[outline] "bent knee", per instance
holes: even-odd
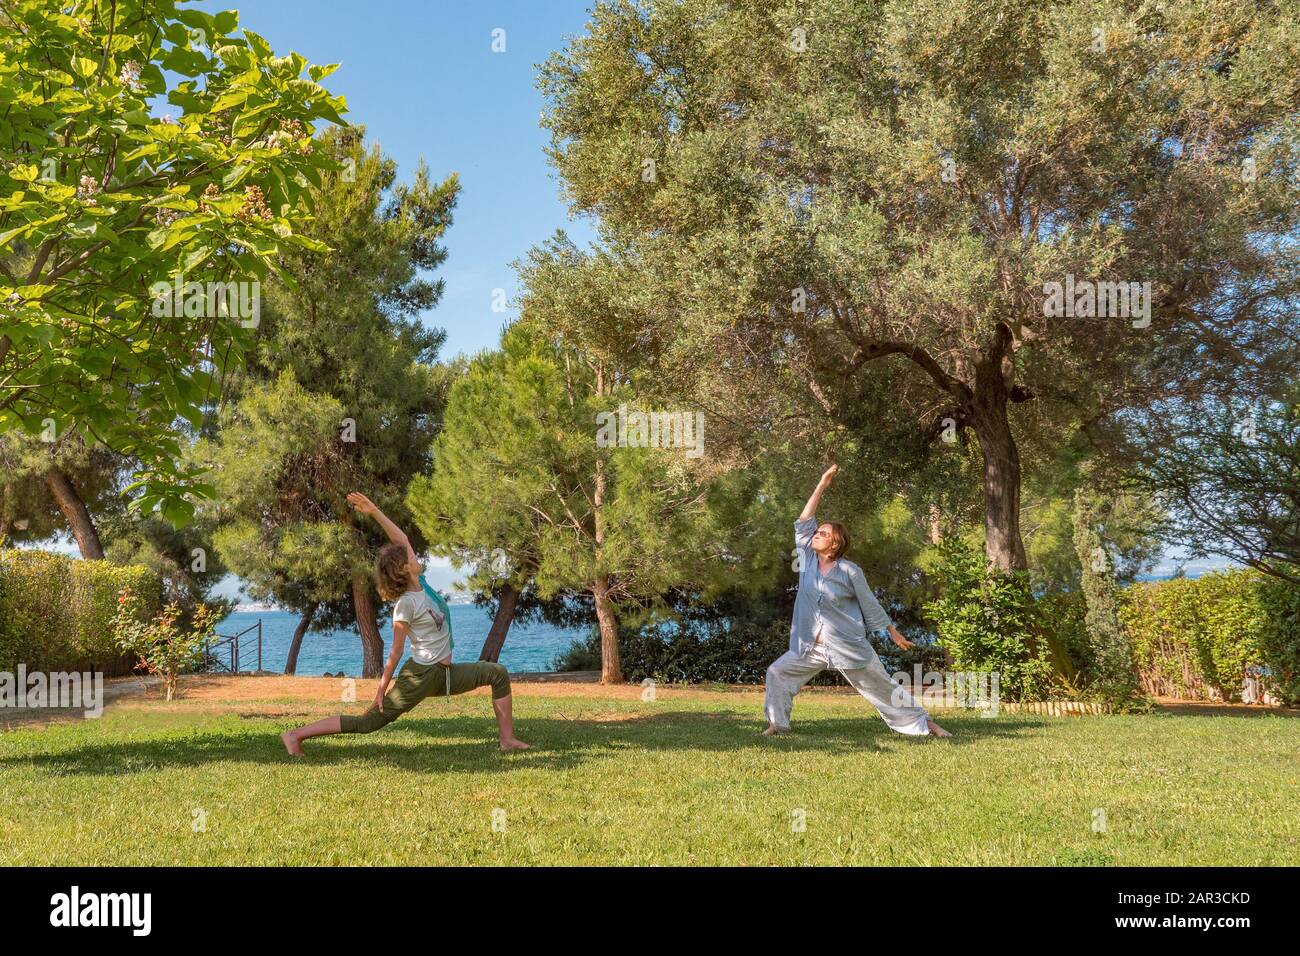
[[[511,695],[511,685],[507,669],[499,663],[488,663],[487,668],[487,683],[492,687],[492,695],[495,700]]]

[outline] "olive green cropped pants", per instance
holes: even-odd
[[[511,695],[511,684],[505,667],[496,663],[481,661],[446,665],[439,663],[419,664],[409,658],[402,666],[385,694],[382,711],[373,705],[362,715],[342,715],[340,721],[341,733],[371,733],[387,725],[414,707],[425,697],[461,694],[482,686],[491,685],[493,700]]]

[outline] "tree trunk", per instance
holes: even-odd
[[[490,629],[482,648],[479,661],[497,662],[513,618],[520,593],[509,581],[502,585],[499,597],[499,604]]]
[[[610,587],[607,575],[597,579],[592,589],[601,638],[601,684],[625,683],[625,679],[621,666],[617,636],[617,629],[614,605],[608,596]]]
[[[608,574],[600,573],[592,587],[601,639],[601,684],[625,683],[622,669],[618,645],[615,609],[609,595],[611,589]],[[603,509],[607,490],[607,477],[604,460],[597,456],[595,463],[593,510],[595,561],[598,570],[601,565],[605,533]],[[603,396],[605,392],[603,367],[597,369],[596,393]]]
[[[293,636],[284,672],[288,676],[296,673],[297,659],[304,636],[308,629],[318,607],[318,603],[311,603],[301,617]]]
[[[82,558],[101,561],[104,557],[102,545],[91,515],[68,475],[57,467],[51,467],[46,474],[46,482],[76,541]]]
[[[984,460],[983,483],[985,510],[985,549],[987,559],[994,568],[1006,571],[1027,569],[1027,560],[1020,528],[1021,463],[1008,416],[1008,392],[1000,361],[977,365],[976,382],[971,404],[971,424],[979,441]]]
[[[384,646],[376,622],[375,604],[370,592],[369,581],[364,573],[357,573],[352,580],[352,593],[355,617],[360,632],[363,649],[363,678],[376,678],[382,674]]]

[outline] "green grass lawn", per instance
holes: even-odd
[[[953,741],[895,736],[856,696],[804,695],[797,702],[794,734],[774,740],[758,738],[760,696],[745,694],[732,701],[661,700],[654,702],[516,696],[518,732],[537,749],[511,756],[499,753],[486,697],[427,702],[379,734],[307,742],[308,758],[292,761],[282,750],[277,732],[297,722],[292,701],[259,705],[282,716],[210,715],[138,706],[113,708],[100,719],[0,734],[0,862],[8,864],[970,864],[1300,864],[1300,720],[1280,717],[1155,716],[1091,718],[946,715]],[[1105,811],[1105,832],[1094,832],[1094,808]],[[493,832],[493,811],[504,810],[504,832]],[[203,811],[207,830],[195,832],[195,811]]]

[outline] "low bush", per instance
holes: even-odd
[[[0,551],[0,670],[12,672],[20,662],[30,670],[53,671],[101,671],[110,677],[131,672],[136,660],[122,652],[116,641],[113,622],[118,608],[118,595],[125,586],[139,596],[141,612],[152,617],[161,609],[162,585],[154,571],[140,566],[118,566],[105,561],[82,560],[39,550],[4,549]]]
[[[1010,701],[1041,700],[1051,696],[1059,677],[1071,675],[1072,665],[1063,644],[1042,623],[1027,574],[1002,572],[988,568],[984,553],[955,538],[940,543],[940,560],[933,569],[942,596],[926,605],[926,612],[933,621],[939,644],[950,653],[954,671],[997,672],[1001,697]],[[1068,609],[1054,602],[1043,607],[1062,620],[1069,620]]]

